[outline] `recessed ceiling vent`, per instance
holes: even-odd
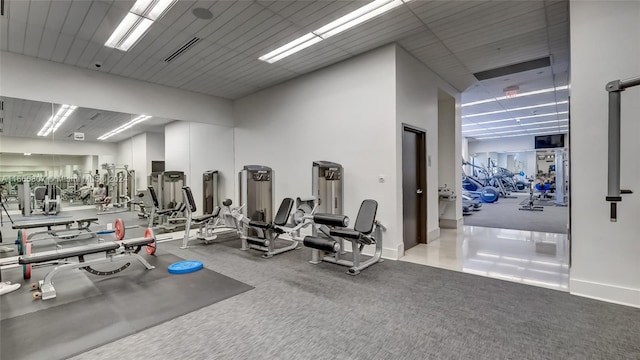
[[[163,60],[166,62],[170,62],[177,58],[179,56],[183,54],[201,40],[200,38],[196,37],[194,37],[194,38],[190,40],[173,53],[168,56],[168,57]]]
[[[551,60],[550,56],[532,60],[488,70],[479,72],[472,74],[480,81],[500,77],[512,74],[551,66]]]
[[[93,115],[93,116],[88,119],[90,120],[96,120],[96,118],[97,118],[102,114],[98,112],[97,113]]]

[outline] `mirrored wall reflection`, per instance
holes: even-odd
[[[174,120],[153,117],[141,114],[130,114],[80,107],[73,104],[48,103],[5,97],[0,97],[0,192],[2,196],[2,202],[11,214],[28,217],[55,216],[67,211],[82,210],[97,213],[108,213],[139,210],[137,199],[138,190],[146,188],[153,161],[164,161],[164,126]]]

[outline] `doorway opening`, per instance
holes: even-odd
[[[404,247],[405,251],[421,243],[427,244],[427,210],[426,181],[427,176],[426,171],[426,131],[404,124],[403,126],[402,147],[402,152],[403,224],[403,231]]]

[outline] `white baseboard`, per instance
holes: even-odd
[[[453,229],[457,229],[463,226],[463,219],[439,219],[439,222],[440,228]]]
[[[403,243],[396,248],[383,247],[382,252],[382,259],[397,260],[404,255]],[[363,254],[369,256],[373,255],[375,249],[375,245],[367,245],[363,250]],[[345,251],[351,252],[351,242],[345,242]]]
[[[612,303],[639,308],[640,308],[640,289],[612,285],[577,279],[570,279],[570,293],[574,295]]]
[[[427,235],[427,243],[428,243],[439,238],[440,238],[440,228],[436,228],[436,229],[429,231]]]

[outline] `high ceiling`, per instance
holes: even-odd
[[[6,97],[0,97],[3,109],[2,114],[4,119],[2,129],[2,135],[16,137],[39,138],[37,134],[51,117],[57,112],[61,105]],[[84,132],[85,141],[97,141],[98,137],[125,124],[139,115],[84,108],[77,108],[54,133],[45,138],[57,141],[74,141],[73,132]],[[164,125],[174,120],[154,117],[103,141],[106,142],[118,142],[143,132],[164,132]]]
[[[235,99],[391,42],[396,42],[461,91],[478,82],[472,73],[552,55],[554,60],[548,71],[554,79],[566,78],[568,63],[568,0],[541,1],[411,1],[381,16],[319,43],[273,64],[258,61],[258,57],[371,1],[239,1],[181,0],[154,24],[141,41],[126,53],[102,45],[133,4],[134,0],[7,0],[5,4],[5,18],[0,23],[0,46],[2,50],[151,82],[230,99]],[[169,63],[163,60],[195,36],[203,39],[185,53]],[[209,9],[215,16],[209,20],[197,19],[191,11],[200,7]]]

